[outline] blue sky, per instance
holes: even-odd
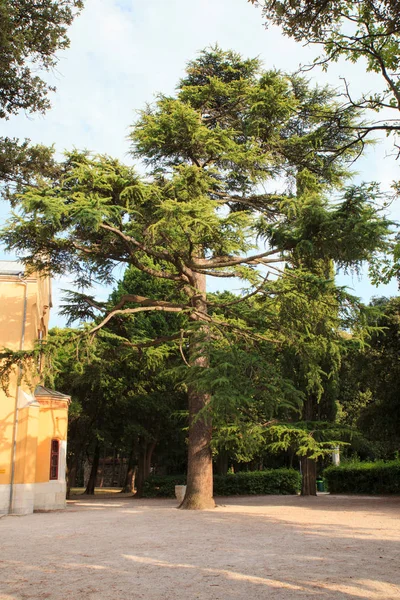
[[[301,64],[310,63],[316,54],[316,49],[302,46],[282,36],[279,29],[272,27],[266,30],[263,25],[260,11],[243,0],[201,0],[197,2],[185,0],[154,0],[147,2],[136,0],[87,0],[83,12],[70,29],[71,47],[61,54],[57,69],[47,77],[58,89],[52,96],[52,108],[44,115],[20,115],[0,124],[2,135],[30,138],[34,143],[54,144],[58,152],[75,147],[113,155],[131,163],[127,133],[135,118],[135,112],[152,100],[157,92],[172,94],[176,83],[182,75],[187,61],[194,58],[199,50],[217,42],[222,48],[231,48],[249,57],[258,56],[263,60],[265,67],[293,71]],[[392,155],[392,143],[384,140],[370,150],[357,164],[356,180],[381,181],[383,189],[389,189],[392,180],[398,178],[399,167]],[[329,83],[334,87],[341,88],[340,77],[344,76],[349,81],[353,95],[357,96],[360,91],[372,91],[380,87],[380,80],[376,75],[367,74],[362,63],[356,65],[340,62],[329,69],[327,74],[312,70],[309,77],[316,83]],[[378,289],[370,285],[366,276],[361,279],[339,276],[338,283],[347,285],[366,301],[373,295],[397,295],[396,282]],[[53,325],[63,323],[56,313],[60,297],[60,288],[68,288],[71,284],[66,280],[54,283]],[[0,223],[7,217],[7,206],[0,202]],[[393,218],[400,219],[400,207],[395,203],[391,209]],[[108,290],[100,288],[99,293],[104,299],[108,294]],[[3,254],[0,247],[0,258],[13,258]]]

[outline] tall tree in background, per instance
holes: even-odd
[[[131,265],[149,276],[174,283],[175,294],[162,298],[127,294],[116,303],[100,303],[86,294],[75,294],[70,310],[74,316],[91,316],[102,311],[106,316],[91,330],[94,334],[114,318],[159,311],[184,315],[186,322],[175,334],[151,340],[140,331],[131,331],[130,345],[142,347],[176,340],[183,350],[183,340],[189,339],[186,362],[198,372],[208,368],[210,345],[226,331],[268,342],[276,337],[276,331],[252,327],[209,311],[213,304],[206,295],[206,276],[241,279],[251,295],[276,296],[276,281],[293,263],[293,252],[300,246],[313,256],[337,261],[338,266],[356,266],[387,245],[388,223],[374,207],[375,188],[350,189],[332,204],[327,192],[340,185],[347,173],[346,161],[354,158],[353,132],[354,108],[340,109],[329,89],[310,89],[303,79],[263,70],[258,59],[247,60],[235,53],[214,48],[203,52],[188,68],[175,97],[160,96],[154,106],[146,107],[131,133],[135,156],[142,159],[151,170],[146,180],[140,180],[134,170],[109,157],[72,152],[60,166],[58,179],[41,179],[12,200],[16,210],[1,238],[32,268],[49,273],[72,273],[82,288],[96,281],[111,283],[115,265]],[[205,508],[213,506],[211,441],[210,392],[189,384],[189,440],[188,485],[183,508]],[[300,173],[312,177],[319,189],[298,202],[294,183]],[[307,278],[305,269],[297,276]]]
[[[314,63],[325,67],[343,57],[353,63],[362,60],[367,70],[381,75],[383,86],[381,91],[372,93],[367,89],[360,99],[352,97],[350,88],[346,81],[346,92],[350,104],[375,111],[387,108],[387,115],[381,121],[357,127],[361,138],[371,131],[382,130],[388,133],[398,133],[400,129],[400,8],[398,0],[292,0],[288,2],[275,0],[248,0],[261,7],[267,24],[271,23],[282,27],[284,33],[297,41],[320,46],[324,54],[315,59]]]
[[[367,345],[361,349],[354,345],[352,337],[347,342],[349,350],[343,361],[340,382],[341,388],[342,418],[343,422],[358,429],[369,444],[364,444],[364,451],[370,452],[369,458],[393,459],[400,450],[400,366],[399,362],[400,342],[400,298],[377,298],[372,303],[372,310],[367,323],[372,329]]]
[[[69,45],[67,30],[83,6],[83,0],[12,0],[0,0],[0,119],[7,119],[23,110],[27,113],[39,112],[43,113],[50,107],[49,92],[55,91],[55,87],[50,85],[41,77],[41,73],[51,71],[58,63],[57,51],[66,49]],[[33,171],[49,175],[54,167],[51,150],[40,145],[30,146],[29,140],[21,141],[15,139],[0,137],[0,182],[10,185],[30,183]]]

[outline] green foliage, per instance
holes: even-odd
[[[2,185],[2,194],[5,199],[12,200],[13,194],[27,185],[34,183],[34,177],[51,177],[57,175],[57,166],[54,160],[54,149],[39,145],[30,145],[28,140],[21,142],[15,138],[0,137],[0,181]]]
[[[357,151],[353,130],[359,114],[352,106],[343,110],[330,89],[311,88],[305,79],[263,69],[259,61],[217,48],[206,49],[189,66],[173,97],[161,96],[141,113],[131,132],[133,154],[150,168],[146,179],[110,156],[93,156],[86,152],[69,152],[54,175],[42,176],[12,197],[15,212],[1,235],[9,250],[14,250],[31,269],[52,274],[71,274],[82,291],[69,296],[67,310],[72,318],[96,320],[91,329],[109,349],[93,358],[94,374],[100,377],[102,393],[107,396],[111,380],[121,377],[120,398],[131,399],[128,381],[135,399],[143,403],[151,396],[155,408],[168,395],[155,371],[170,357],[183,356],[189,392],[197,387],[207,407],[197,416],[206,419],[213,413],[217,432],[215,448],[228,448],[243,461],[263,447],[266,427],[275,415],[286,419],[297,410],[307,393],[319,402],[326,382],[335,375],[338,362],[338,312],[349,300],[333,284],[333,262],[352,269],[386,249],[391,234],[390,225],[374,203],[378,190],[361,187],[343,191],[343,183]],[[87,289],[94,283],[113,283],[116,266],[128,266],[135,292],[128,292],[124,283],[109,302],[97,302]],[[205,277],[237,278],[249,293],[232,299],[207,297]],[[150,278],[141,290],[138,272]],[[290,363],[295,364],[295,377],[283,368]],[[103,372],[100,365],[110,358],[112,364]],[[338,187],[338,196],[332,201],[332,188]],[[156,410],[146,416],[152,424]],[[264,191],[280,187],[281,193]],[[121,374],[121,366],[132,374]]]
[[[145,480],[144,487],[143,496],[148,498],[155,497],[168,497],[170,498],[175,497],[175,485],[186,485],[186,475],[180,475],[158,476],[152,475]]]
[[[272,469],[263,471],[247,472],[239,472],[235,474],[228,474],[225,476],[214,476],[214,491],[215,495],[227,496],[234,495],[256,495],[279,494],[285,495],[290,494],[296,494],[300,491],[301,477],[299,472],[293,469],[283,469]]]
[[[328,483],[330,493],[380,494],[400,494],[400,462],[397,460],[392,462],[358,463],[350,463],[335,467],[331,466],[324,470],[323,474]]]
[[[370,455],[391,458],[394,452],[398,450],[400,442],[400,419],[399,384],[400,378],[399,363],[400,341],[400,302],[398,298],[381,298],[374,300],[366,316],[369,333],[366,344],[360,349],[349,340],[341,369],[340,388],[340,398],[342,409],[341,421],[350,426],[357,427],[371,447],[367,450]]]
[[[297,494],[300,489],[301,478],[299,472],[293,469],[282,469],[284,468],[250,472],[241,472],[224,476],[218,475],[214,475],[214,495],[219,496],[244,495],[291,494]],[[175,497],[175,485],[185,485],[185,476],[180,475],[163,477],[153,475],[148,478],[145,484],[144,493],[144,497]]]
[[[334,446],[342,446],[348,444],[342,440],[344,436],[349,433],[346,428],[342,428],[335,423],[318,421],[314,422],[303,421],[298,423],[271,425],[267,431],[267,443],[268,447],[271,451],[276,453],[293,448],[298,456],[303,456],[315,460],[331,453]]]
[[[174,98],[160,97],[155,105],[143,111],[131,134],[134,154],[153,167],[152,177],[142,182],[134,170],[107,156],[90,156],[86,153],[68,153],[56,176],[40,179],[13,198],[16,210],[2,237],[8,248],[20,254],[23,260],[38,270],[59,274],[72,273],[81,287],[85,287],[96,281],[110,283],[115,264],[130,264],[153,276],[171,281],[189,297],[193,297],[193,273],[223,277],[238,277],[254,286],[263,282],[256,265],[264,266],[277,276],[281,272],[275,263],[281,260],[291,264],[296,254],[308,245],[314,257],[321,254],[349,267],[372,258],[376,252],[385,248],[389,224],[372,205],[376,190],[347,192],[342,201],[333,205],[325,195],[328,187],[342,182],[355,150],[351,146],[351,127],[357,112],[349,109],[339,119],[348,122],[349,128],[337,127],[339,107],[330,90],[310,88],[305,80],[263,70],[257,60],[246,61],[234,53],[215,48],[202,52],[198,61],[191,62]],[[271,185],[278,178],[287,185],[283,193],[260,193],[261,185]],[[257,236],[269,249],[251,256]],[[221,103],[221,96],[232,98],[228,107]]]
[[[46,111],[50,106],[48,94],[56,89],[46,82],[41,73],[54,69],[58,61],[57,52],[70,46],[66,30],[83,6],[83,0],[43,0],[39,2],[32,0],[0,0],[0,119],[6,119],[22,110],[28,113]],[[57,178],[58,170],[54,160],[54,149],[38,145],[31,145],[29,140],[21,141],[15,138],[0,137],[0,174],[1,194],[5,199],[12,200],[13,195],[27,185],[34,184],[38,178]]]
[[[400,6],[398,0],[289,0],[248,0],[261,7],[266,20],[266,25],[273,24],[282,27],[284,34],[304,44],[314,44],[322,48],[323,54],[315,58],[313,64],[303,67],[308,72],[314,65],[319,65],[325,70],[333,63],[342,58],[352,63],[359,63],[361,69],[381,75],[381,88],[372,94],[367,87],[359,98],[354,98],[351,94],[350,82],[344,81],[344,94],[347,98],[347,106],[364,110],[369,109],[370,120],[359,124],[354,128],[355,137],[362,146],[377,130],[396,137],[400,129]],[[397,247],[394,251],[394,266],[392,259],[382,257],[377,261],[374,276],[376,281],[387,281],[400,273]],[[399,181],[392,184],[396,196],[399,191]],[[375,113],[383,111],[383,117],[375,120]]]
[[[19,385],[23,381],[33,392],[33,378],[37,372],[37,362],[40,354],[37,350],[31,351],[16,351],[6,348],[2,348],[0,351],[0,385],[4,393],[9,397],[9,392],[10,380],[13,375],[17,375]]]
[[[295,387],[291,379],[283,374],[280,355],[272,343],[243,339],[239,336],[227,334],[222,339],[214,340],[210,347],[208,369],[192,367],[187,370],[185,379],[195,390],[211,392],[211,400],[205,412],[213,417],[213,438],[212,447],[215,454],[225,450],[236,462],[247,462],[264,450],[266,442],[266,430],[275,417],[301,412],[303,396]],[[243,312],[251,319],[251,310],[244,303],[237,306],[235,313]],[[269,322],[261,312],[264,319],[263,327],[268,327]],[[257,309],[253,307],[253,316],[259,316]]]
[[[399,110],[400,91],[399,86],[398,71],[400,63],[400,12],[397,0],[306,0],[294,0],[289,2],[270,0],[249,0],[262,6],[267,21],[282,26],[284,33],[298,41],[321,45],[325,52],[324,56],[316,59],[316,63],[324,65],[332,61],[336,61],[342,56],[353,63],[362,58],[367,62],[367,70],[382,74],[385,84],[384,92],[371,95],[366,93],[358,104],[375,109],[386,107]],[[391,129],[396,130],[398,123]],[[390,127],[388,122],[385,126]]]
[[[49,108],[47,93],[55,88],[51,87],[37,74],[39,70],[49,71],[58,63],[56,52],[68,47],[67,27],[71,24],[75,16],[83,6],[83,0],[42,0],[38,2],[31,0],[0,1],[0,41],[1,51],[0,74],[1,85],[0,92],[0,118],[5,118],[22,110],[29,112],[43,111]]]

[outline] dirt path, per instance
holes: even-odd
[[[317,498],[285,497],[255,497],[219,498],[217,510],[201,512],[177,511],[173,500],[95,499],[75,499],[66,511],[19,517],[7,517],[0,520],[0,600],[7,600],[131,600],[232,600],[296,600],[302,598],[321,600],[400,600],[400,498],[333,497],[325,495]]]

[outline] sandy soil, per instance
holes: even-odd
[[[251,497],[219,498],[216,510],[201,512],[178,511],[173,500],[135,500],[131,498],[90,500],[78,498],[70,502],[67,511],[37,514],[23,517],[6,517],[0,520],[0,600],[66,600],[82,598],[86,600],[168,599],[203,600],[259,599],[290,600],[305,598],[320,600],[400,600],[400,498],[384,498],[338,497],[322,495],[317,498],[285,497]]]

